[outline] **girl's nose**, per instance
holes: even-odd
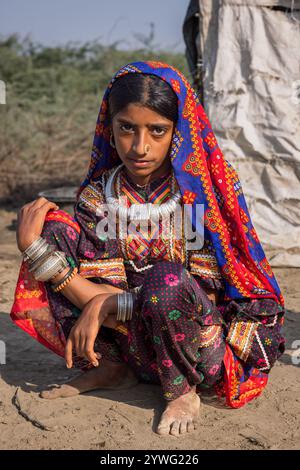
[[[141,155],[145,155],[146,138],[145,133],[138,133],[140,134],[136,135],[133,145],[133,149],[136,154]]]

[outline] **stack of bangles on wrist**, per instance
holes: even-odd
[[[78,271],[78,267],[70,267],[63,252],[55,251],[42,237],[38,237],[23,253],[24,262],[28,262],[29,270],[37,281],[46,282],[51,281],[59,274],[69,267],[68,272],[58,281],[51,286],[52,290],[57,293],[64,289],[75,276]],[[117,294],[117,320],[124,322],[131,320],[136,304],[137,296],[141,286],[132,289],[130,292],[124,292],[121,294]]]
[[[132,319],[133,311],[134,311],[136,307],[138,291],[139,291],[140,287],[136,288],[135,288],[130,292],[125,292],[121,294],[117,294],[117,321],[120,321],[125,322]]]
[[[79,270],[75,267],[70,267],[66,258],[65,253],[58,251],[54,251],[53,247],[46,242],[42,237],[38,237],[23,253],[23,260],[28,263],[29,270],[37,281],[45,282],[50,281],[67,268],[70,268],[63,278],[52,286],[53,292],[58,292],[64,288],[74,277]]]

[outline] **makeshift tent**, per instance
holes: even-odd
[[[253,222],[271,265],[300,267],[300,1],[243,1],[191,0],[183,26],[187,58],[194,82],[226,159],[234,166],[240,177]]]

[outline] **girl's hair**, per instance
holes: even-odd
[[[176,123],[178,116],[178,99],[175,93],[172,89],[169,84],[157,76],[148,74],[136,73],[130,73],[120,77],[115,81],[109,94],[108,103],[108,108],[110,123],[116,114],[130,104],[136,104],[147,107],[168,119]]]

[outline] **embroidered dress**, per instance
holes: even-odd
[[[48,214],[42,235],[53,245],[66,253],[70,264],[78,265],[81,275],[95,282],[112,284],[126,290],[139,288],[134,317],[116,330],[101,327],[94,348],[111,361],[126,361],[142,381],[160,384],[165,398],[171,400],[186,392],[196,383],[198,390],[214,389],[220,398],[225,398],[228,406],[238,408],[259,395],[267,384],[268,374],[277,359],[284,351],[284,340],[281,334],[284,311],[284,300],[252,224],[237,174],[221,153],[207,118],[192,89],[182,74],[171,67],[158,62],[128,64],[114,76],[104,96],[97,123],[90,170],[79,191],[74,218],[61,211],[53,211]],[[127,73],[153,73],[167,81],[178,97],[179,116],[174,133],[171,151],[172,171],[153,181],[142,191],[124,171],[120,172],[115,185],[116,194],[127,197],[127,204],[151,202],[155,205],[167,200],[179,187],[183,204],[204,204],[204,244],[201,249],[186,251],[183,239],[154,237],[160,230],[159,224],[151,232],[142,230],[137,237],[111,239],[96,232],[104,218],[97,210],[105,200],[104,189],[108,178],[115,167],[121,163],[107,136],[107,97],[114,80]],[[17,324],[52,350],[63,356],[66,339],[80,312],[61,293],[53,294],[48,284],[34,281],[24,264],[21,269],[11,316]],[[219,295],[217,306],[208,297],[203,287],[217,290]],[[80,358],[74,358],[75,365],[84,368],[89,365]]]

